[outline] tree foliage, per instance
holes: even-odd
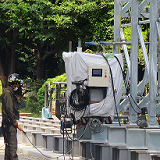
[[[0,47],[3,55],[1,60],[0,73],[2,75],[8,76],[11,72],[20,71],[26,78],[29,74],[34,78],[40,79],[45,78],[44,70],[46,66],[46,61],[52,57],[60,59],[59,54],[68,47],[68,41],[70,40],[74,41],[81,37],[83,43],[85,41],[100,40],[104,40],[110,38],[111,33],[107,32],[111,23],[107,21],[110,17],[109,10],[113,9],[113,5],[111,2],[104,0],[70,0],[72,1],[65,0],[61,1],[57,0],[56,1],[52,0],[8,0],[3,1],[1,0],[0,5],[1,12],[0,15],[1,20],[0,23],[0,30],[1,28],[0,39],[1,45]],[[28,75],[24,75],[22,67]],[[2,59],[6,59],[5,63]]]
[[[45,82],[62,81],[66,80],[64,74],[61,79],[47,79],[50,77],[55,77],[64,73],[64,63],[61,54],[64,51],[68,50],[68,42],[73,40],[73,50],[76,50],[78,38],[82,40],[82,46],[84,51],[88,49],[96,51],[97,50],[103,50],[94,46],[85,46],[83,42],[96,41],[94,42],[113,40],[114,26],[114,0],[0,0],[0,52],[0,75],[4,86],[7,79],[6,77],[11,73],[16,72],[20,74],[22,78],[26,78],[26,83],[30,85],[29,88],[35,91],[31,95],[27,97],[26,104],[32,108],[31,112],[37,113],[44,104],[44,83],[43,78],[48,80]],[[125,28],[124,32],[126,40],[130,42],[131,36],[130,28]],[[143,26],[143,36],[146,41],[148,38],[148,29]],[[144,61],[141,48],[139,51],[139,62],[144,65]],[[35,83],[43,84],[42,88],[39,88]],[[122,21],[127,21],[129,20],[123,17]],[[106,48],[108,52],[111,48]],[[130,48],[128,48],[129,52]]]
[[[43,105],[44,101],[44,88],[39,89],[36,83],[42,83],[37,79],[46,79],[64,73],[64,63],[61,55],[62,51],[68,50],[68,42],[73,40],[73,50],[76,50],[78,38],[82,40],[82,47],[86,50],[89,46],[84,46],[84,42],[89,41],[111,40],[113,36],[113,6],[114,8],[113,0],[110,1],[102,0],[30,0],[1,0],[0,3],[0,44],[0,76],[6,77],[13,72],[19,73],[23,79],[26,79],[26,83],[29,84],[29,88],[34,91],[30,93],[26,100],[24,101],[26,106],[31,108],[30,112],[38,112]],[[4,85],[7,79],[1,78]],[[53,79],[56,81],[62,81]]]
[[[53,93],[52,98],[56,98],[54,97],[55,93],[55,85],[51,83],[56,82],[65,82],[67,81],[65,72],[64,74],[57,76],[53,78],[48,78],[46,82],[42,81],[37,82],[29,78],[28,77],[25,81],[25,83],[29,84],[27,85],[27,89],[31,91],[25,99],[24,97],[22,101],[23,105],[28,106],[20,111],[23,112],[30,112],[36,115],[40,115],[40,110],[41,112],[42,107],[44,107],[45,88],[45,83],[49,83],[51,84],[51,88],[52,88],[54,92]]]

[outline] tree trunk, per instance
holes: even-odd
[[[11,66],[10,64],[10,69],[9,74],[11,74],[15,72],[15,70],[16,66],[15,68],[16,62],[16,57],[15,46],[13,45],[11,48],[11,58],[10,62]],[[12,36],[13,44],[18,44],[17,43],[18,35],[19,31],[18,28],[15,28],[13,31],[13,38]]]
[[[37,63],[36,74],[36,79],[42,79],[43,77],[43,65],[42,54],[42,50],[41,45],[38,41],[37,44],[37,50],[35,51],[35,55],[37,59]]]
[[[43,79],[43,61],[41,59],[37,59],[37,64],[36,75],[36,79]]]
[[[58,46],[56,46],[54,50],[47,52],[46,52],[43,54],[44,51],[43,50],[41,46],[42,46],[40,42],[37,42],[37,51],[34,52],[37,59],[37,66],[36,75],[36,79],[43,79],[43,64],[45,59],[49,57],[54,55],[60,51],[61,51],[61,50],[66,43],[68,39],[68,33],[67,33],[64,39],[64,42]]]
[[[10,69],[9,74],[15,73],[15,61],[16,53],[15,55],[15,50],[12,46],[11,52],[11,56],[10,65]]]
[[[3,87],[6,87],[7,85],[8,75],[10,75],[10,74],[15,72],[16,58],[15,45],[13,44],[17,44],[18,34],[19,32],[17,27],[16,29],[12,30],[11,31],[7,33],[6,37],[12,42],[12,46],[9,46],[6,44],[4,52],[5,54],[2,56],[0,56],[0,79],[1,77]]]
[[[5,87],[7,86],[7,78],[5,74],[4,73],[4,69],[0,60],[0,79],[2,82],[2,86]]]

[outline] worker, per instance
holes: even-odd
[[[17,105],[18,109],[22,109],[26,107],[20,103],[21,101],[22,96],[23,98],[23,93],[22,89],[24,84],[23,80],[19,80],[21,81],[19,82],[17,87],[19,88],[15,91],[14,92],[17,98]]]
[[[20,85],[21,79],[19,78],[19,74],[15,73],[12,73],[8,78],[8,87],[5,89],[4,90],[2,97],[2,122],[3,132],[5,144],[5,155],[4,159],[7,160],[18,160],[17,149],[17,132],[18,124],[17,120],[19,120],[19,112],[17,106],[17,98],[14,92],[15,91],[17,90]]]
[[[19,80],[21,81],[19,82],[17,87],[19,88],[15,91],[14,92],[17,97],[22,97],[23,95],[22,91],[23,85],[23,80]]]

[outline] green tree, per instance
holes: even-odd
[[[55,92],[55,86],[56,85],[52,84],[54,82],[66,82],[66,76],[65,72],[64,74],[57,76],[53,78],[48,78],[45,82],[40,80],[38,85],[36,81],[29,78],[26,79],[25,82],[27,84],[26,88],[32,92],[28,92],[28,96],[22,100],[23,104],[28,107],[21,110],[21,112],[30,112],[34,114],[32,115],[40,115],[40,110],[41,112],[42,107],[44,107],[45,87],[45,83],[51,83],[51,85],[51,87],[53,90],[54,91],[52,97],[53,97],[54,100],[55,96],[54,98]],[[37,91],[38,89],[38,93]]]
[[[27,63],[28,65],[28,71],[34,75],[39,79],[43,78],[43,72],[44,62],[50,57],[56,56],[56,54],[60,54],[68,45],[68,41],[71,40],[77,41],[78,37],[82,38],[84,40],[90,40],[88,41],[96,40],[105,39],[109,39],[103,34],[99,35],[103,30],[108,31],[105,27],[107,23],[107,17],[108,10],[112,9],[109,6],[110,2],[103,0],[90,0],[88,1],[84,0],[60,1],[38,0],[8,0],[0,2],[0,7],[1,11],[0,15],[1,21],[1,28],[0,41],[2,42],[1,48],[4,58],[8,60],[3,63],[1,58],[0,74],[4,76],[4,72],[6,76],[12,72],[16,71],[16,67],[15,64],[17,59],[24,62],[20,64]],[[94,32],[93,36],[87,36],[92,34]],[[99,22],[95,23],[97,19]],[[34,74],[34,69],[36,71]]]

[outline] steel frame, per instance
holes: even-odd
[[[130,79],[130,94],[133,100],[130,102],[131,104],[129,108],[130,124],[136,124],[137,118],[137,113],[134,111],[137,110],[138,112],[137,106],[141,108],[148,107],[148,121],[150,127],[155,127],[159,126],[158,124],[156,115],[159,114],[159,105],[158,101],[160,87],[159,83],[157,86],[157,64],[158,66],[157,59],[157,37],[160,41],[160,25],[158,12],[160,9],[160,1],[156,0],[144,0],[140,1],[136,0],[114,0],[114,41],[119,41],[120,38],[124,43],[125,36],[123,33],[123,27],[131,26],[131,52],[130,56],[129,56],[126,44],[123,44],[123,48],[128,70],[125,82],[123,93],[126,94],[126,88]],[[143,79],[140,83],[137,82],[138,76],[138,42],[140,42],[142,49],[145,62],[145,71]],[[141,25],[146,23],[150,23],[150,35],[149,46],[150,48],[149,53],[149,57],[147,53],[145,44],[142,33]],[[127,96],[120,104],[118,107],[119,112],[124,110],[122,109],[127,105],[129,100]],[[121,17],[131,17],[131,23],[121,25]],[[149,94],[143,97],[143,92],[146,84],[149,82]],[[119,48],[116,43],[113,48],[113,53],[119,53]],[[144,21],[141,21],[138,19],[144,17],[148,19]],[[135,104],[139,98],[141,101],[137,104]],[[150,8],[146,7],[150,3]],[[160,75],[158,79],[160,81]],[[158,85],[158,91],[156,90]]]

